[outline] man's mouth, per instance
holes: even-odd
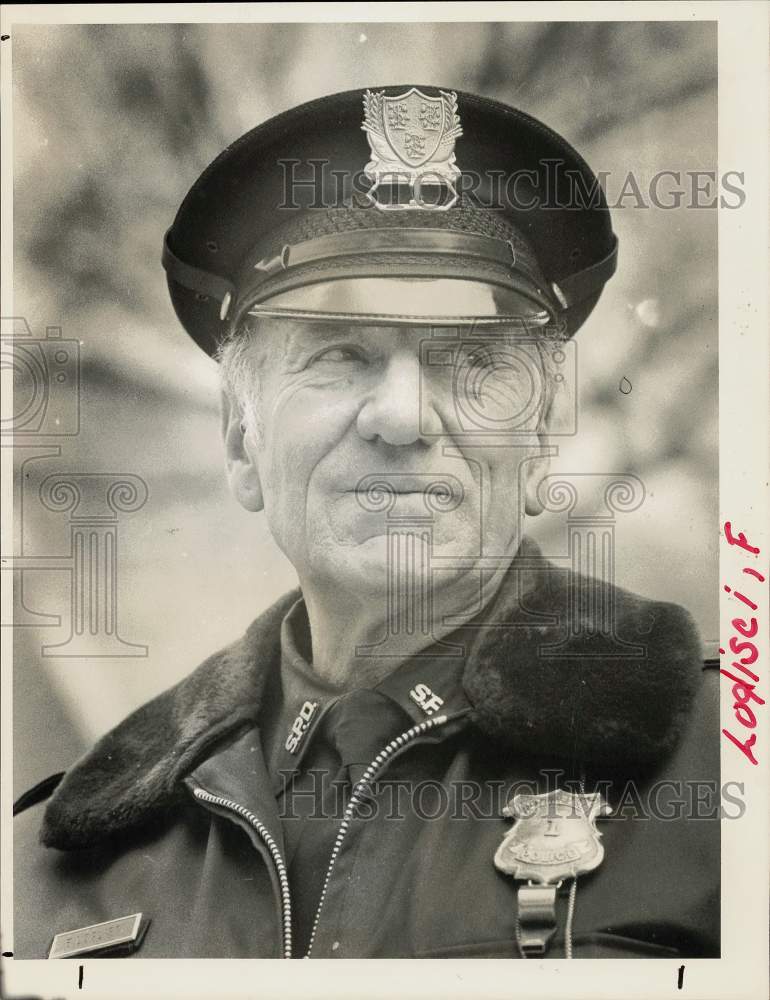
[[[418,497],[429,512],[444,513],[455,509],[463,502],[464,492],[462,483],[450,473],[371,473],[359,479],[356,484],[347,486],[342,492],[354,496],[361,507],[366,511],[379,512],[391,509],[401,498]]]
[[[429,490],[423,488],[417,489],[407,489],[388,486],[382,491],[397,495],[425,495]],[[364,496],[371,494],[371,489],[359,489],[353,488],[341,491],[341,492],[358,496]]]
[[[460,487],[459,481],[451,473],[441,472],[387,472],[379,473],[373,472],[360,477],[357,482],[346,487],[346,491],[361,493],[379,489],[397,493],[420,493],[433,492],[442,489],[449,493]]]

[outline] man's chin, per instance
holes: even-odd
[[[338,544],[330,551],[324,552],[322,575],[332,585],[352,594],[387,595],[389,588],[405,589],[420,588],[419,575],[431,573],[431,557],[449,557],[460,555],[465,559],[478,553],[478,543],[458,545],[458,539],[451,539],[441,544],[441,540],[434,540],[430,544],[420,532],[408,533],[374,534],[362,540],[352,540],[347,544]],[[452,573],[440,575],[442,584],[447,583]],[[427,580],[422,583],[427,587]],[[316,563],[318,569],[322,564]]]
[[[388,539],[386,535],[374,535],[363,540],[337,545],[332,553],[328,553],[324,559],[324,576],[331,580],[343,590],[354,590],[359,593],[363,591],[367,593],[379,592],[386,593],[390,572],[388,554]]]

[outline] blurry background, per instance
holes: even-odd
[[[40,339],[53,324],[81,345],[80,430],[76,437],[40,438],[61,452],[44,458],[19,447],[17,494],[24,512],[13,552],[50,558],[69,552],[69,516],[41,508],[40,481],[53,472],[130,473],[146,481],[150,498],[139,511],[120,516],[117,587],[119,631],[124,640],[148,646],[146,657],[96,658],[42,656],[41,645],[64,642],[70,631],[69,571],[26,572],[23,599],[28,610],[61,617],[60,625],[16,629],[15,713],[16,791],[64,766],[129,711],[185,674],[209,653],[235,638],[260,610],[295,583],[293,571],[271,541],[262,516],[246,515],[225,490],[219,441],[216,366],[186,338],[169,304],[160,259],[161,239],[185,193],[211,159],[242,133],[285,108],[336,91],[410,81],[467,90],[511,103],[547,122],[576,146],[596,171],[609,171],[608,192],[614,202],[630,169],[647,184],[657,170],[716,170],[716,24],[696,23],[20,26],[13,35],[15,311]],[[580,434],[562,441],[557,469],[635,473],[645,483],[646,500],[638,512],[618,516],[616,581],[646,595],[682,603],[692,612],[706,641],[717,637],[717,220],[715,210],[639,208],[632,196],[612,216],[620,242],[620,268],[579,337]],[[565,553],[564,517],[542,517],[534,527],[547,555]],[[624,377],[632,391],[618,391]]]

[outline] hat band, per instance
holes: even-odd
[[[422,274],[414,269],[413,259],[407,277],[440,277],[435,268],[426,269],[427,255],[447,255],[464,258],[477,266],[464,270],[463,277],[490,281],[489,266],[495,264],[499,282],[523,293],[521,277],[526,276],[529,293],[534,289],[538,293],[535,300],[553,312],[554,300],[541,290],[531,271],[527,257],[512,241],[503,241],[478,235],[440,230],[388,230],[378,229],[324,236],[284,247],[271,258],[260,258],[247,269],[237,311],[241,313],[272,295],[307,281],[308,274],[301,278],[296,270],[299,265],[317,264],[353,253],[390,256],[392,265],[400,254],[404,256],[424,254]],[[170,230],[164,239],[162,263],[170,279],[206,298],[212,297],[222,302],[220,320],[228,319],[236,290],[235,284],[227,278],[187,264],[174,254],[169,245]],[[613,238],[612,249],[603,259],[578,272],[562,277],[551,287],[561,308],[569,308],[599,292],[617,267],[617,239]],[[291,286],[286,283],[280,289],[275,279],[281,274],[285,280],[290,267],[295,270]],[[325,279],[318,273],[313,280],[330,280],[334,273],[327,269]],[[418,241],[410,236],[407,243],[405,231],[425,239]],[[475,270],[486,266],[486,275]],[[344,276],[351,277],[351,270],[345,269]],[[383,272],[367,270],[366,275]],[[359,275],[362,261],[358,258]],[[390,275],[397,276],[391,266]]]
[[[284,245],[281,252],[270,258],[264,257],[251,265],[252,270],[268,275],[288,267],[356,253],[427,253],[476,258],[501,263],[508,267],[524,270],[532,279],[536,277],[530,258],[513,240],[504,241],[486,236],[442,229],[414,228],[401,227],[390,229],[361,229],[350,232],[330,234],[313,238],[293,245]]]
[[[251,255],[238,283],[240,295],[235,311],[236,315],[281,293],[312,284],[348,278],[386,277],[393,278],[448,278],[480,281],[512,290],[530,300],[538,309],[554,314],[560,310],[557,301],[546,291],[531,254],[517,241],[504,241],[480,235],[436,229],[399,227],[392,229],[361,230],[326,235],[283,247],[271,256],[262,256],[254,262],[257,251]]]

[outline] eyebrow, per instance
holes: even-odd
[[[382,334],[384,328],[369,326],[364,326],[354,323],[325,322],[321,321],[296,325],[292,325],[285,344],[287,352],[299,350],[318,344],[322,345],[333,342],[346,341],[362,342],[371,339],[373,333]]]
[[[361,324],[353,321],[348,322],[315,320],[308,320],[290,324],[283,346],[283,353],[288,356],[331,343],[350,342],[362,345],[368,343],[382,343],[385,338],[401,332],[403,328]],[[437,344],[448,340],[461,341],[470,346],[487,347],[502,343],[509,345],[521,340],[529,341],[533,338],[517,327],[498,329],[494,331],[479,330],[467,331],[452,327],[441,333],[434,333]],[[419,339],[431,340],[431,335]]]

